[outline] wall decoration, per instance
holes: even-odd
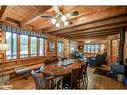
[[[49,43],[49,49],[50,51],[55,50],[55,41],[53,40],[52,39]]]

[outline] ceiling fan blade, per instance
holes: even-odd
[[[78,11],[74,11],[74,12],[67,13],[66,16],[68,17],[72,16],[76,16],[80,14],[79,13]]]
[[[54,17],[52,16],[42,16],[40,17],[50,19]]]
[[[58,16],[63,14],[61,12],[61,10],[60,12],[59,6],[53,6],[53,7],[55,11]]]
[[[75,12],[72,12],[71,16],[75,16],[79,15],[79,12],[77,11],[73,11]]]

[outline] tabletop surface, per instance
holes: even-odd
[[[58,76],[70,73],[72,69],[78,68],[82,65],[80,64],[84,64],[84,61],[82,60],[76,60],[75,62],[66,66],[61,65],[59,62],[55,63],[53,63],[45,65],[43,73],[44,72],[46,74],[55,75],[53,76]]]

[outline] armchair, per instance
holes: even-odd
[[[97,54],[99,55],[95,55],[97,56],[95,57],[88,58],[88,64],[92,65],[93,66],[99,66],[103,64],[105,64],[105,57],[106,59],[105,55],[101,54]]]

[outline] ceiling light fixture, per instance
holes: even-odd
[[[69,25],[69,23],[70,22],[66,21],[64,23],[65,26]]]
[[[61,18],[62,21],[66,21],[67,19],[67,18],[64,14]]]
[[[52,18],[52,22],[54,25],[57,21],[55,18]]]
[[[58,16],[54,18],[51,19],[52,23],[57,27],[58,27],[62,26],[59,24],[61,24],[65,26],[69,25],[69,23],[67,17],[65,15],[61,15],[59,16]],[[63,23],[64,24],[62,24],[62,23]]]
[[[56,27],[60,27],[60,24],[58,22],[54,25],[56,25]]]

